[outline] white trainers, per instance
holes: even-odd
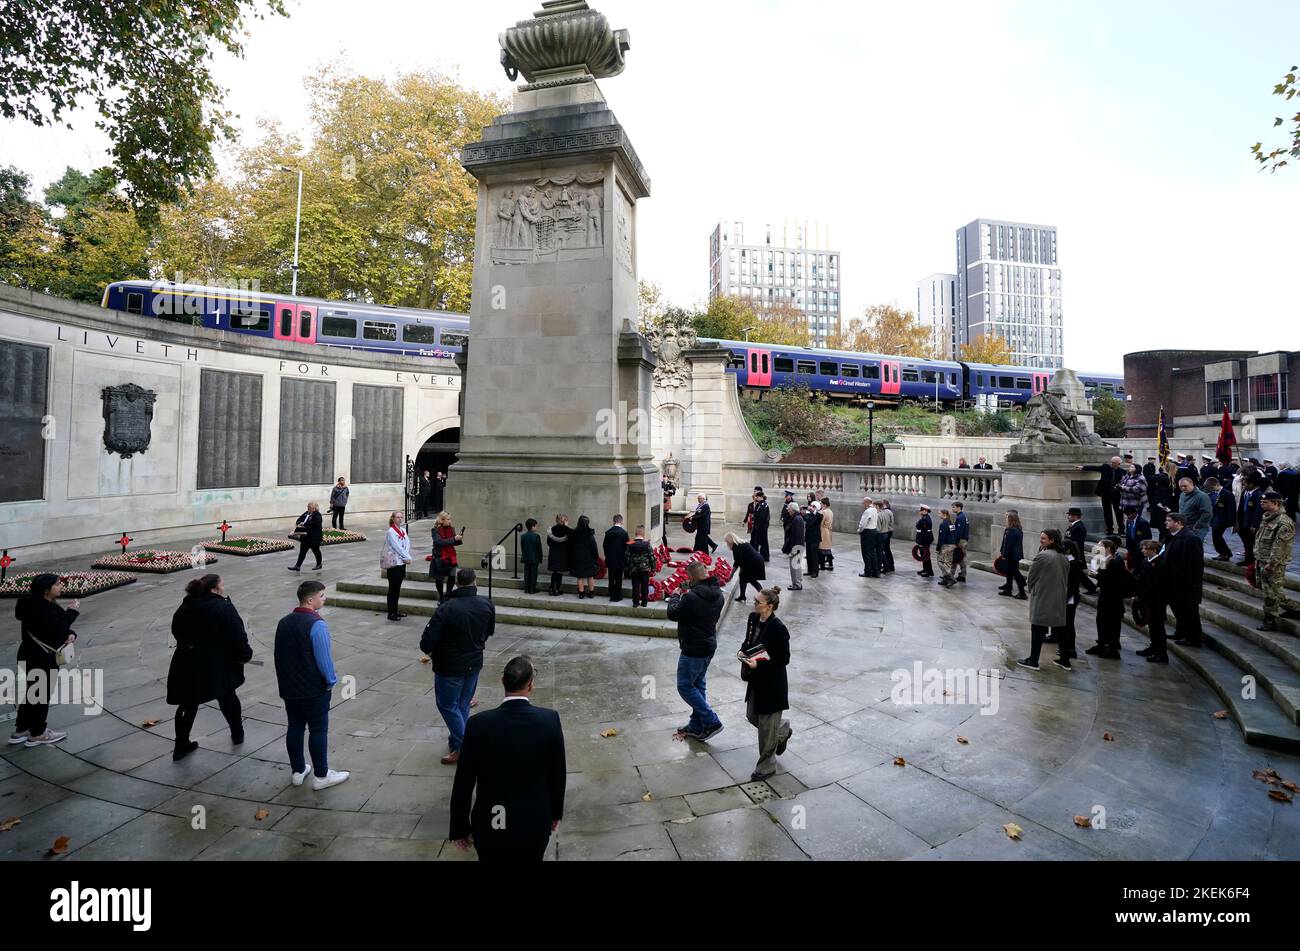
[[[341,771],[329,770],[325,777],[313,777],[312,787],[315,791],[319,791],[336,786],[348,780],[350,776],[350,772],[346,771]]]
[[[311,765],[307,764],[304,771],[300,773],[296,772],[292,773],[292,784],[296,787],[301,786],[312,771]]]
[[[30,748],[45,745],[56,743],[66,739],[67,734],[63,732],[59,732],[47,729],[44,733],[38,736],[31,736],[26,741],[26,747]]]
[[[22,731],[20,732],[15,732],[7,741],[9,745],[18,745],[26,743],[30,736],[30,731]]]

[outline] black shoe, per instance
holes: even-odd
[[[1018,600],[1027,601],[1028,597],[1026,593],[1022,591],[1014,596],[1014,599]]]
[[[998,595],[1005,597],[1012,597],[1012,591],[1008,589],[998,589]]]
[[[1057,636],[1049,634],[1043,638],[1043,644],[1055,644],[1059,643]]]
[[[736,601],[734,602],[741,603],[745,603],[746,599],[743,597],[738,597],[732,600]]]
[[[1039,664],[1028,658],[1026,658],[1017,662],[1017,666],[1023,668],[1037,671],[1040,669]]]
[[[1096,656],[1102,659],[1107,659],[1120,660],[1120,650],[1112,649],[1110,650],[1104,650],[1098,653]]]
[[[288,568],[288,570],[294,572],[301,572],[301,568],[292,566]]]
[[[706,741],[721,732],[724,728],[723,724],[719,722],[719,723],[712,727],[705,727],[698,737],[701,741]]]
[[[779,741],[776,751],[776,755],[779,756],[783,755],[786,750],[789,740],[793,734],[793,729],[791,728],[785,739]]]
[[[1266,617],[1263,623],[1257,627],[1257,630],[1264,631],[1276,631],[1278,628],[1276,621],[1270,617]]]
[[[864,572],[858,575],[858,577],[862,578],[866,578],[871,577],[868,573]]]
[[[1155,648],[1149,647],[1144,649],[1136,651],[1136,655],[1142,657],[1147,657],[1152,656],[1155,652]]]
[[[804,589],[802,585],[792,585],[789,590],[799,591]]]
[[[232,733],[231,741],[234,746],[242,745],[245,740],[245,734],[241,732],[237,734]]]
[[[965,576],[960,576],[962,577],[956,578],[957,582],[962,583],[966,583],[967,580]]]
[[[173,754],[173,761],[178,762],[184,759],[199,748],[199,744],[193,741],[189,741],[183,744],[178,743]]]
[[[1176,638],[1172,641],[1177,645],[1187,647],[1193,647],[1198,648],[1202,647],[1202,641],[1198,640],[1194,641]]]
[[[1101,645],[1095,645],[1085,650],[1085,654],[1092,656],[1097,656],[1102,654],[1107,650]]]
[[[1167,653],[1161,653],[1159,654],[1150,654],[1145,658],[1148,663],[1162,663],[1167,664],[1169,660]]]
[[[756,771],[751,774],[751,781],[756,782],[763,781],[775,775],[775,771],[764,773],[760,773]]]
[[[311,570],[316,571],[321,571],[323,566],[319,564],[318,564]]]
[[[1052,661],[1053,665],[1068,672],[1072,672],[1073,668],[1070,664],[1068,659],[1058,657]]]
[[[391,622],[396,621],[400,621],[405,615],[389,614],[387,618]]]

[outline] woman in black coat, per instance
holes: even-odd
[[[1077,659],[1076,645],[1077,637],[1075,618],[1080,599],[1080,592],[1085,571],[1083,553],[1072,541],[1065,541],[1063,549],[1069,561],[1069,569],[1067,585],[1067,621],[1058,648],[1060,655],[1069,660]],[[1045,641],[1050,644],[1053,639],[1049,636]]]
[[[236,691],[244,682],[243,668],[253,655],[241,617],[227,597],[221,577],[214,574],[190,581],[186,588],[186,597],[172,618],[172,633],[176,643],[168,679],[167,702],[178,707],[176,716],[174,761],[180,761],[199,747],[189,739],[200,704],[216,701],[230,728],[232,744],[243,743],[242,710]]]
[[[765,579],[765,563],[759,550],[752,542],[742,542],[733,532],[724,536],[724,542],[732,552],[732,560],[739,572],[738,592],[735,601],[745,603],[748,587],[752,584],[760,594],[763,587],[758,583]]]
[[[14,614],[20,623],[20,641],[16,659],[27,668],[27,683],[22,702],[18,705],[14,732],[8,740],[9,745],[23,744],[33,747],[60,742],[68,734],[48,729],[47,720],[51,696],[52,681],[59,666],[57,652],[77,639],[70,626],[79,615],[79,602],[74,599],[66,610],[56,603],[63,590],[62,580],[55,574],[42,574],[33,578],[28,593],[18,600]]]
[[[1016,599],[1027,600],[1025,579],[1020,570],[1020,565],[1023,558],[1023,532],[1018,514],[1014,511],[1008,511],[1005,517],[1006,523],[999,553],[1002,560],[1006,583],[998,589],[1000,596],[1012,596],[1013,585],[1017,588]]]
[[[920,550],[922,568],[917,574],[923,577],[934,577],[931,549],[935,540],[932,520],[929,507],[924,505],[919,508],[919,517],[915,525],[914,543]]]
[[[1104,563],[1098,573],[1097,644],[1084,653],[1107,659],[1120,659],[1120,633],[1125,607],[1125,599],[1133,594],[1133,578],[1120,558],[1116,557],[1118,546],[1113,538],[1105,538],[1100,541]]]
[[[786,626],[774,615],[779,606],[780,587],[760,591],[755,600],[755,611],[749,615],[745,639],[738,654],[741,664],[741,679],[747,683],[746,695],[747,719],[758,731],[759,758],[751,779],[761,781],[775,774],[776,758],[784,753],[792,732],[789,722],[781,716],[789,708],[787,670],[790,660],[790,637]]]
[[[805,523],[805,529],[807,574],[811,577],[818,577],[821,557],[820,552],[821,526],[824,517],[820,514],[820,504],[814,501],[809,504],[808,512],[803,516]]]
[[[552,596],[559,596],[562,592],[563,575],[569,570],[569,560],[570,540],[573,530],[568,525],[567,515],[559,514],[555,516],[555,523],[548,532],[547,540],[548,558],[548,569],[551,573],[551,580],[548,593]]]
[[[568,542],[569,572],[577,581],[579,599],[594,598],[594,578],[598,569],[599,547],[588,517],[584,515],[580,518]]]

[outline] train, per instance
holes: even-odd
[[[876,401],[887,404],[907,402],[971,405],[985,401],[1006,408],[1021,407],[1047,388],[1054,371],[1036,368],[926,359],[715,339],[702,339],[701,343],[715,343],[731,352],[727,372],[734,374],[740,390],[759,396],[773,389],[802,384],[833,399],[854,402]],[[1123,377],[1109,374],[1078,373],[1089,400],[1103,392],[1123,401],[1126,395]]]
[[[317,298],[253,292],[238,288],[142,280],[111,283],[105,290],[101,304],[106,309],[291,343],[439,359],[452,359],[463,350],[469,333],[469,318],[465,314],[381,305],[331,301]]]
[[[139,280],[110,283],[101,302],[106,309],[267,338],[282,342],[451,360],[465,348],[469,333],[469,318],[466,314],[254,292],[217,286]],[[759,396],[773,389],[799,384],[837,400],[932,403],[954,406],[996,402],[999,407],[1020,408],[1049,385],[1052,370],[904,357],[705,338],[730,351],[729,370],[742,392]],[[1122,375],[1080,373],[1088,399],[1104,392],[1124,401],[1126,395]]]

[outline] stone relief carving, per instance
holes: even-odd
[[[151,426],[157,393],[129,383],[120,386],[106,387],[101,390],[105,428],[103,440],[107,452],[120,454],[123,459],[131,459],[135,453],[145,453],[151,442]]]
[[[653,374],[653,382],[656,387],[673,388],[688,385],[691,370],[683,356],[683,352],[696,346],[697,337],[686,311],[674,309],[665,314],[656,327],[647,328],[645,335],[658,360],[658,364]]]
[[[1055,445],[1105,446],[1101,437],[1088,430],[1076,411],[1068,405],[1064,388],[1054,382],[1049,388],[1029,401],[1024,422],[1024,435],[1018,445],[1027,447]]]
[[[634,273],[632,246],[632,209],[630,203],[621,190],[616,190],[617,210],[617,252],[620,264],[630,273]]]
[[[496,226],[490,251],[490,263],[498,265],[530,264],[549,257],[558,257],[559,252],[568,249],[600,248],[604,246],[603,223],[604,206],[602,173],[574,173],[569,175],[539,179],[531,183],[505,187],[490,193],[488,205],[494,210]]]

